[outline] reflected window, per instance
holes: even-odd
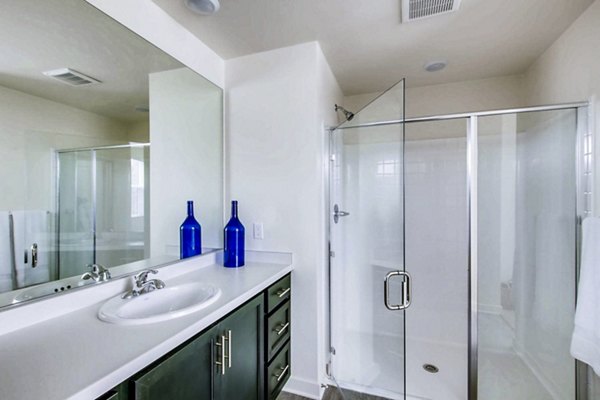
[[[385,160],[381,161],[377,161],[377,175],[380,176],[393,176],[398,174],[398,167],[399,163],[398,160]]]

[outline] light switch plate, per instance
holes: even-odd
[[[253,235],[254,239],[259,240],[263,240],[264,238],[264,233],[263,224],[262,222],[258,222],[253,224]]]

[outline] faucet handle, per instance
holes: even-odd
[[[159,270],[152,269],[148,269],[150,270],[144,270],[133,276],[135,284],[135,285],[139,287],[139,286],[147,281],[147,278],[149,274],[157,274]]]
[[[92,270],[81,275],[81,279],[85,280],[92,279],[97,282],[104,281],[111,279],[111,274],[107,268],[99,264],[90,264],[86,266]]]
[[[92,273],[100,274],[101,273],[108,271],[108,269],[107,268],[100,264],[88,264],[87,267],[90,268]]]

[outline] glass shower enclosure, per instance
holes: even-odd
[[[579,221],[591,212],[591,137],[585,124],[586,104],[578,104],[408,119],[404,119],[404,82],[400,82],[343,124],[330,131],[330,373],[340,399],[522,399],[585,400],[585,372],[569,354],[575,302]]]
[[[87,271],[87,265],[98,264],[108,267],[120,265],[147,258],[149,254],[148,242],[149,224],[149,145],[121,145],[87,149],[65,150],[58,151],[57,201],[58,205],[57,222],[57,263],[56,280],[82,274]]]

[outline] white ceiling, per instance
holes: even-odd
[[[180,63],[82,0],[20,0],[16,1],[1,1],[0,13],[0,85],[123,121],[130,122],[148,119],[148,114],[135,111],[135,105],[148,105],[148,73],[184,67]],[[72,87],[44,76],[41,72],[61,68],[68,67],[100,80],[102,84],[83,87]]]
[[[409,87],[522,73],[594,0],[463,0],[458,12],[402,24],[400,0],[221,0],[221,9],[218,14],[210,17],[195,15],[188,11],[181,0],[153,0],[176,20],[187,28],[221,56],[226,59],[314,40],[319,41],[345,95],[382,91],[405,76]],[[424,72],[423,66],[428,60],[445,59],[450,63],[445,70],[435,73]]]

